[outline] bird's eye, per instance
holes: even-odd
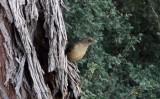
[[[88,42],[92,42],[91,38],[90,40],[89,38]]]

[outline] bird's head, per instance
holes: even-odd
[[[88,46],[94,43],[94,41],[91,37],[87,37],[83,39],[82,38],[81,43],[82,43],[86,45],[87,46]]]

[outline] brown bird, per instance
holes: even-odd
[[[72,45],[70,45],[67,47],[65,52],[68,58],[73,61],[77,61],[83,58],[86,53],[87,50],[90,45],[94,43],[94,41],[91,37],[87,37],[77,42]]]

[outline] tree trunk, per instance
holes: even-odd
[[[0,61],[0,97],[3,99],[76,99],[80,97],[81,90],[80,85],[80,78],[78,74],[77,66],[69,62],[65,54],[65,49],[67,41],[67,37],[63,18],[61,8],[64,5],[62,0],[5,0],[1,0],[0,3],[0,54],[1,52]]]

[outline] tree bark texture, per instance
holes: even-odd
[[[80,97],[81,90],[80,85],[80,78],[78,74],[78,70],[76,65],[67,61],[67,58],[65,54],[65,49],[67,41],[67,36],[61,9],[64,5],[62,0],[0,0],[0,55],[1,53],[0,60],[0,97],[6,99],[76,99]]]

